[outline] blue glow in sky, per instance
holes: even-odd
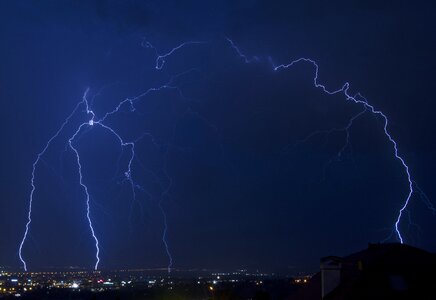
[[[6,243],[0,243],[0,264],[21,268],[19,247],[30,269],[73,266],[112,268],[135,267],[263,268],[269,270],[310,270],[317,267],[319,257],[331,254],[345,254],[365,247],[368,242],[402,241],[435,252],[436,221],[431,200],[435,192],[431,181],[435,169],[432,79],[435,62],[434,5],[425,1],[413,4],[400,2],[330,3],[310,0],[301,4],[277,3],[281,10],[261,1],[237,1],[212,4],[191,1],[181,4],[165,1],[103,1],[83,3],[46,1],[39,3],[22,1],[0,4],[1,33],[7,46],[0,50],[4,63],[0,73],[2,109],[2,196],[0,202],[0,227]],[[30,194],[33,201],[30,227],[26,226]]]

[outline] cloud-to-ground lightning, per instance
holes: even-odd
[[[51,144],[53,140],[57,138],[61,132],[76,112],[80,106],[84,103],[85,99],[78,103],[71,113],[62,124],[60,128],[56,132],[48,141],[42,151],[37,154],[37,157],[32,166],[31,181],[31,190],[29,198],[28,215],[28,219],[25,227],[25,231],[23,237],[19,246],[19,258],[23,265],[25,271],[28,270],[26,261],[24,259],[22,254],[23,246],[29,233],[30,226],[32,221],[32,211],[33,199],[34,193],[36,189],[35,182],[35,175],[36,169],[39,163],[41,158],[45,153]]]
[[[340,88],[333,90],[328,89],[325,85],[319,82],[319,65],[315,60],[308,58],[302,57],[285,64],[275,65],[269,57],[270,62],[274,71],[284,70],[290,68],[299,63],[306,63],[310,65],[314,68],[314,72],[313,83],[316,88],[320,89],[326,94],[331,95],[342,94],[345,98],[346,101],[350,101],[356,104],[360,104],[367,110],[373,114],[381,117],[384,123],[383,130],[385,135],[391,144],[392,144],[394,156],[401,164],[406,174],[408,185],[408,193],[399,211],[394,224],[394,229],[397,237],[400,243],[404,243],[404,239],[399,227],[402,217],[406,210],[414,192],[412,177],[408,166],[404,158],[399,153],[397,142],[392,136],[388,128],[389,120],[387,116],[380,110],[378,110],[372,105],[359,93],[353,96],[349,94],[350,84],[347,82]],[[230,39],[226,38],[230,45],[243,60],[247,63],[260,60],[256,55],[250,58],[244,54],[234,42]],[[352,118],[348,124],[343,130],[345,130],[347,140],[344,148],[348,144],[349,130],[353,123],[353,121],[361,114],[358,114]],[[338,152],[338,156],[342,154],[344,147]]]
[[[165,247],[165,250],[169,260],[167,268],[168,272],[171,272],[171,269],[173,265],[173,260],[172,255],[169,248],[169,244],[167,239],[168,225],[167,220],[167,216],[165,211],[162,205],[163,205],[161,200],[158,205],[164,219],[164,228],[162,237],[162,241]]]
[[[65,120],[56,132],[48,141],[43,149],[38,155],[32,166],[31,185],[31,189],[29,202],[28,219],[23,237],[19,247],[19,257],[26,272],[28,269],[27,264],[22,254],[23,247],[29,232],[30,227],[32,220],[32,209],[34,193],[36,189],[35,180],[35,175],[36,169],[41,158],[45,153],[51,144],[53,140],[57,138],[78,110],[80,106],[85,105],[86,113],[93,117],[86,123],[81,124],[68,141],[70,147],[76,155],[79,173],[79,182],[85,192],[86,196],[87,218],[93,239],[95,240],[96,252],[96,258],[95,269],[97,269],[100,260],[99,255],[99,251],[98,240],[95,234],[90,215],[90,197],[87,186],[83,183],[82,167],[79,154],[77,150],[73,145],[72,142],[79,133],[84,125],[94,126],[94,119],[95,115],[93,111],[89,109],[89,103],[88,105],[87,95],[89,91],[89,87],[85,91],[81,101],[77,104],[69,116]]]
[[[85,193],[86,197],[86,211],[87,209],[86,215],[91,232],[93,238],[95,242],[96,252],[95,256],[96,260],[94,267],[95,270],[97,270],[100,261],[99,252],[100,252],[98,239],[96,236],[94,228],[92,222],[90,214],[90,196],[87,185],[83,182],[82,166],[79,153],[77,149],[73,145],[73,141],[79,132],[81,131],[82,127],[86,125],[93,126],[93,120],[91,119],[88,123],[84,123],[81,125],[79,127],[72,137],[68,141],[69,146],[75,154],[78,167],[79,177],[79,183],[82,187]]]
[[[81,134],[96,127],[101,128],[116,138],[122,150],[129,149],[130,154],[124,172],[124,180],[130,184],[133,201],[136,202],[136,190],[145,190],[133,179],[133,165],[135,161],[135,144],[146,136],[150,136],[154,144],[154,138],[150,133],[146,133],[134,140],[128,141],[121,136],[117,130],[106,124],[106,120],[115,116],[126,107],[133,113],[136,109],[134,104],[152,93],[156,93],[165,90],[175,90],[181,98],[185,98],[180,88],[174,83],[177,78],[190,72],[195,69],[191,69],[173,76],[165,83],[160,86],[149,88],[136,96],[123,99],[111,110],[103,113],[99,119],[91,108],[92,104],[88,99],[89,88],[85,91],[81,100],[38,154],[32,166],[31,178],[30,182],[31,186],[27,218],[24,235],[19,246],[19,257],[26,272],[29,266],[23,256],[23,247],[28,237],[32,220],[32,208],[36,186],[35,181],[37,168],[42,157],[53,142],[70,122],[73,116],[83,107],[86,114],[86,121],[79,124],[74,132],[67,140],[67,146],[74,153],[79,176],[79,183],[85,193],[86,215],[91,235],[95,243],[95,260],[94,269],[98,269],[100,262],[100,252],[98,235],[93,225],[91,210],[91,195],[82,171],[82,164],[79,152],[75,145]],[[340,158],[349,145],[350,131],[355,121],[367,112],[380,117],[384,121],[383,130],[384,134],[392,146],[394,156],[401,164],[407,177],[408,187],[407,196],[402,204],[395,221],[393,231],[400,242],[404,244],[404,239],[399,227],[404,214],[409,214],[408,206],[414,191],[414,187],[428,207],[435,213],[434,207],[429,200],[413,180],[408,166],[404,158],[399,152],[397,143],[389,131],[389,120],[385,113],[377,109],[365,98],[359,93],[353,95],[349,94],[350,84],[347,82],[338,89],[331,90],[318,81],[319,67],[317,61],[302,57],[285,64],[275,65],[269,58],[273,71],[280,71],[288,69],[297,64],[304,63],[314,68],[313,84],[315,88],[322,90],[327,95],[343,95],[345,100],[361,106],[361,110],[350,118],[345,126],[328,130],[316,131],[300,142],[303,142],[318,134],[328,135],[337,132],[345,132],[345,141],[335,157]],[[158,204],[163,217],[163,227],[162,242],[169,260],[168,271],[174,266],[168,240],[168,227],[167,218],[163,204],[163,200],[168,194],[172,184],[172,180],[166,170],[166,162],[164,158],[163,174],[167,177],[169,183],[165,186],[161,185],[162,191]],[[183,47],[193,44],[202,44],[206,42],[198,41],[188,41],[180,44],[164,54],[160,54],[154,46],[147,41],[143,40],[141,46],[152,49],[155,53],[155,69],[159,71],[163,68],[167,58]],[[245,63],[259,62],[263,59],[258,56],[246,56],[232,40],[226,37],[227,42],[234,51]],[[163,156],[168,155],[168,148]]]
[[[87,98],[89,92],[89,88],[86,89],[81,101],[77,104],[71,113],[65,120],[60,127],[48,141],[42,151],[38,155],[32,166],[31,181],[31,190],[29,200],[28,220],[25,227],[25,231],[19,247],[19,257],[23,265],[24,270],[27,271],[28,267],[27,263],[23,256],[23,246],[28,236],[32,219],[32,207],[34,199],[34,193],[36,189],[35,181],[36,171],[38,165],[42,157],[50,146],[53,140],[57,138],[74,115],[76,114],[80,107],[84,106],[84,110],[89,120],[80,124],[75,132],[68,140],[67,146],[72,150],[75,155],[79,174],[79,185],[83,188],[86,198],[86,215],[91,234],[95,242],[95,246],[96,250],[95,255],[96,263],[95,261],[94,270],[98,268],[100,261],[100,251],[98,238],[91,218],[90,204],[91,198],[88,187],[85,183],[82,172],[82,165],[79,152],[74,145],[75,139],[84,131],[84,128],[91,129],[96,126],[99,126],[115,136],[122,148],[130,147],[130,154],[126,169],[124,172],[125,179],[129,182],[132,192],[133,200],[136,201],[136,189],[141,187],[137,185],[134,181],[132,173],[132,166],[135,155],[135,143],[147,134],[144,134],[139,138],[131,142],[126,142],[117,131],[104,123],[105,120],[120,111],[122,105],[129,105],[131,111],[135,111],[134,103],[142,98],[153,92],[158,92],[166,89],[172,90],[176,90],[181,97],[182,95],[181,91],[173,82],[175,79],[193,70],[192,69],[171,77],[167,83],[155,88],[153,87],[134,97],[125,99],[119,102],[117,106],[111,111],[104,114],[102,118],[96,120],[96,115],[90,107],[90,104]],[[159,207],[163,215],[164,221],[164,227],[162,240],[169,260],[168,271],[170,271],[173,263],[173,259],[169,248],[169,244],[167,240],[167,233],[168,229],[166,216],[161,202],[159,202]]]

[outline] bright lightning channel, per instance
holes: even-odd
[[[29,234],[30,227],[32,220],[32,210],[34,195],[36,188],[35,182],[36,170],[42,156],[44,155],[54,139],[58,137],[73,116],[81,106],[85,106],[85,112],[90,117],[89,121],[80,124],[75,132],[68,140],[68,145],[75,155],[78,168],[79,178],[79,184],[83,189],[86,196],[86,215],[91,234],[94,240],[96,249],[95,256],[96,261],[93,268],[97,271],[100,261],[100,253],[99,242],[91,219],[90,202],[90,195],[88,187],[83,180],[82,165],[79,152],[74,145],[74,141],[84,127],[91,128],[95,126],[99,126],[109,132],[117,138],[122,148],[126,147],[130,147],[130,155],[124,175],[126,179],[131,185],[133,200],[136,201],[136,188],[142,188],[134,182],[132,174],[132,166],[135,155],[135,144],[140,138],[133,142],[125,142],[123,139],[115,130],[104,123],[106,119],[119,112],[123,105],[129,105],[132,112],[135,110],[134,103],[153,92],[158,92],[167,89],[172,90],[176,90],[180,96],[183,96],[181,90],[173,83],[175,79],[186,74],[195,69],[191,69],[171,77],[169,81],[160,87],[150,88],[137,96],[132,98],[127,98],[120,102],[112,111],[108,112],[99,120],[95,120],[95,113],[90,108],[87,96],[89,92],[89,88],[86,89],[81,100],[75,107],[71,113],[65,120],[60,127],[48,141],[42,151],[38,153],[37,157],[32,166],[31,181],[31,190],[29,198],[29,202],[27,220],[23,237],[19,246],[19,258],[22,263],[24,270],[28,271],[27,263],[23,256],[23,246]],[[167,239],[167,233],[168,229],[166,215],[160,201],[159,206],[164,218],[164,228],[162,240],[169,260],[168,271],[170,271],[173,264],[173,260]],[[161,57],[166,57],[187,43],[185,43],[175,48],[170,52]]]
[[[129,105],[131,111],[135,110],[134,103],[152,92],[158,92],[164,89],[175,89],[183,97],[181,90],[173,84],[173,80],[177,77],[187,73],[185,72],[171,78],[169,82],[157,88],[151,88],[139,95],[133,98],[127,98],[120,102],[113,110],[108,112],[100,120],[95,120],[95,113],[90,109],[87,97],[90,88],[87,88],[81,100],[55,133],[48,141],[42,151],[37,154],[36,160],[32,163],[31,184],[31,190],[29,198],[28,217],[24,234],[19,247],[19,257],[26,272],[28,269],[27,264],[22,254],[24,244],[28,236],[32,219],[32,209],[34,193],[36,189],[35,180],[37,166],[54,139],[58,137],[80,106],[85,105],[87,115],[91,116],[89,121],[82,123],[68,140],[68,144],[71,150],[75,153],[79,176],[79,183],[82,187],[86,195],[87,218],[92,236],[95,242],[96,252],[95,256],[96,260],[94,269],[98,268],[100,261],[99,253],[100,255],[99,242],[92,223],[90,212],[90,196],[87,185],[83,181],[82,166],[78,150],[74,146],[74,140],[84,127],[93,127],[97,125],[109,132],[117,138],[122,148],[126,147],[130,147],[130,157],[124,175],[131,185],[133,198],[136,199],[135,188],[139,187],[134,182],[132,176],[132,165],[135,155],[135,142],[127,142],[112,128],[104,124],[105,120],[115,114],[125,105]],[[414,186],[408,166],[402,156],[400,156],[397,143],[388,130],[389,121],[386,115],[382,111],[378,110],[365,99],[360,93],[353,96],[349,94],[349,84],[347,81],[341,88],[334,90],[330,90],[324,85],[318,82],[318,75],[319,67],[316,61],[311,59],[302,57],[285,64],[275,65],[271,62],[272,67],[274,71],[278,71],[290,68],[295,65],[301,63],[306,63],[314,66],[314,73],[313,82],[314,86],[329,95],[343,94],[346,100],[363,106],[363,110],[351,118],[348,124],[343,128],[335,129],[328,131],[315,133],[325,133],[329,134],[335,131],[346,131],[346,141],[343,147],[338,153],[340,157],[349,143],[349,130],[353,124],[353,122],[367,111],[379,116],[384,120],[384,134],[393,146],[394,154],[395,157],[401,164],[406,172],[409,189],[407,196],[399,211],[394,228],[399,241],[404,244],[403,236],[400,231],[399,227],[403,214],[407,213],[407,207],[414,192],[413,186]],[[180,44],[164,54],[159,54],[156,48],[147,41],[143,40],[142,45],[144,47],[153,49],[156,55],[155,65],[155,69],[161,70],[166,62],[166,58],[185,46],[193,44],[202,44],[205,42],[197,41],[190,41]],[[168,271],[170,271],[173,264],[173,260],[169,248],[167,240],[167,232],[168,228],[166,215],[161,202],[159,204],[164,220],[164,228],[162,240],[164,244],[169,260]],[[257,62],[261,60],[258,56],[247,57],[231,39],[226,38],[231,47],[245,63]],[[167,193],[166,189],[163,194]]]
[[[37,159],[32,163],[31,182],[31,190],[29,198],[28,214],[27,217],[28,220],[25,227],[25,231],[23,237],[19,246],[19,258],[23,265],[24,270],[26,271],[28,270],[26,261],[24,259],[22,254],[23,246],[27,238],[32,220],[32,214],[33,196],[36,189],[35,182],[35,174],[37,166],[41,158],[45,153],[51,144],[54,139],[58,137],[61,132],[68,123],[79,107],[84,103],[86,94],[89,90],[86,90],[85,95],[82,101],[78,103],[69,116],[65,120],[60,127],[56,132],[48,141],[42,151],[37,154]]]
[[[302,57],[285,64],[275,65],[270,58],[271,65],[274,71],[284,70],[290,68],[299,63],[306,63],[312,65],[314,72],[313,83],[316,88],[320,89],[325,93],[329,95],[342,94],[344,95],[346,101],[350,101],[363,106],[367,110],[371,112],[372,114],[380,116],[384,122],[383,130],[385,135],[392,145],[395,158],[401,163],[406,174],[408,185],[408,191],[407,196],[400,209],[394,225],[394,230],[399,241],[403,244],[404,240],[399,227],[402,217],[406,210],[412,196],[414,192],[412,179],[409,167],[402,156],[399,153],[397,143],[388,130],[389,121],[387,116],[380,110],[378,110],[372,105],[359,93],[357,95],[353,96],[349,94],[349,89],[350,85],[347,81],[341,88],[334,90],[330,90],[323,84],[318,81],[319,65],[315,60],[308,58]],[[250,58],[244,54],[234,42],[230,38],[226,38],[230,45],[243,60],[247,63],[260,60],[256,55]],[[358,115],[352,119],[346,128],[347,136],[347,145],[349,135],[348,131],[351,127],[352,123],[359,115]],[[342,153],[342,149],[341,151],[338,153]]]

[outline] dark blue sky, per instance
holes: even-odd
[[[131,190],[122,177],[128,156],[120,156],[120,147],[115,138],[100,128],[94,128],[82,135],[76,144],[82,158],[84,179],[92,195],[91,214],[101,245],[101,268],[166,266],[168,261],[162,241],[163,221],[158,205],[161,200],[167,213],[169,243],[175,267],[238,268],[242,267],[292,271],[316,269],[320,256],[346,254],[388,237],[407,192],[407,180],[399,162],[394,159],[392,147],[383,134],[383,120],[367,113],[356,121],[351,130],[350,144],[338,162],[334,157],[344,143],[345,133],[317,136],[298,146],[292,146],[315,131],[344,126],[362,108],[347,102],[341,96],[327,96],[312,86],[313,68],[304,63],[282,72],[272,72],[267,56],[280,64],[302,56],[316,59],[320,66],[320,80],[333,90],[350,81],[352,93],[359,92],[390,118],[390,130],[410,168],[413,178],[430,199],[435,197],[434,71],[436,66],[436,10],[433,1],[315,1],[208,1],[102,1],[4,1],[0,3],[1,66],[0,70],[1,130],[0,264],[20,268],[18,249],[26,224],[33,161],[89,87],[93,111],[100,117],[123,99],[163,84],[173,75],[195,68],[175,81],[185,97],[173,91],[154,93],[142,99],[134,114],[125,109],[107,122],[127,140],[134,140],[145,132],[151,134],[138,142],[133,167],[134,176],[143,189],[137,191],[139,203],[132,204]],[[85,216],[85,199],[71,150],[64,151],[67,140],[88,116],[80,110],[46,152],[37,169],[33,222],[23,252],[31,269],[70,266],[93,267],[94,247]],[[416,193],[408,209],[401,228],[407,243],[435,252],[436,217]],[[205,45],[187,45],[168,58],[162,70],[155,70],[155,52],[140,46],[146,38],[161,54],[187,40],[206,41]],[[225,36],[232,38],[247,55],[257,55],[263,59],[259,63],[245,64],[225,40]]]

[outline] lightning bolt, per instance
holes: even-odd
[[[25,227],[25,231],[23,237],[19,246],[19,257],[23,265],[25,271],[27,271],[27,264],[23,257],[22,252],[24,244],[29,233],[30,226],[32,221],[32,211],[33,199],[34,193],[36,189],[35,182],[35,177],[36,169],[42,157],[50,146],[54,139],[56,139],[63,130],[65,126],[69,123],[70,119],[74,116],[78,109],[82,104],[86,104],[86,107],[88,107],[87,103],[86,96],[89,90],[87,88],[82,99],[75,107],[68,117],[65,120],[60,127],[55,133],[48,141],[42,151],[37,154],[36,160],[32,163],[31,182],[31,190],[29,198],[28,214],[27,216],[28,220]]]
[[[83,126],[90,125],[88,126],[93,126],[92,118],[89,123],[85,123],[81,124],[77,130],[73,135],[68,141],[69,146],[75,154],[78,167],[79,177],[79,183],[82,187],[86,195],[86,208],[87,210],[86,215],[91,232],[93,238],[95,242],[96,252],[95,256],[96,258],[96,262],[93,269],[97,270],[100,261],[99,252],[100,252],[98,239],[95,233],[90,215],[90,195],[87,187],[83,181],[82,166],[78,150],[73,146],[73,141],[77,135],[81,130]]]
[[[79,136],[88,130],[92,130],[95,126],[99,126],[117,139],[122,150],[129,148],[130,154],[124,174],[125,180],[130,184],[133,201],[137,201],[136,189],[145,190],[133,180],[133,164],[135,160],[135,145],[146,134],[153,138],[148,132],[134,141],[127,141],[113,128],[107,125],[105,121],[114,116],[126,105],[132,113],[136,111],[135,103],[141,100],[151,93],[155,93],[165,90],[175,90],[181,98],[185,98],[180,88],[174,83],[175,79],[196,69],[192,69],[170,77],[168,82],[158,87],[149,88],[137,96],[122,100],[112,110],[105,113],[100,119],[96,119],[96,115],[90,107],[87,97],[89,88],[85,92],[81,100],[38,154],[32,165],[31,178],[30,182],[31,186],[27,218],[24,235],[19,246],[19,257],[26,272],[28,267],[23,255],[23,247],[29,234],[32,217],[32,207],[36,188],[35,181],[37,168],[42,158],[52,143],[61,133],[80,107],[84,106],[88,121],[81,123],[73,134],[69,137],[67,146],[75,155],[79,177],[79,183],[85,193],[86,209],[86,215],[90,231],[95,243],[95,259],[94,270],[98,269],[100,261],[100,254],[99,241],[92,222],[90,205],[91,197],[88,187],[85,182],[82,170],[82,164],[79,152],[75,145]],[[361,117],[364,113],[369,112],[381,118],[384,124],[383,128],[384,134],[392,146],[394,156],[401,164],[406,175],[409,189],[406,197],[402,204],[395,222],[393,231],[400,242],[405,243],[399,227],[403,215],[409,214],[407,208],[413,194],[415,186],[421,197],[428,207],[435,211],[430,201],[414,182],[405,159],[399,153],[397,142],[392,136],[389,130],[389,119],[382,111],[377,109],[364,98],[360,93],[353,95],[349,94],[350,84],[347,82],[337,89],[333,90],[329,89],[323,84],[319,82],[319,67],[317,62],[309,58],[302,57],[285,64],[276,65],[269,59],[273,71],[284,71],[298,64],[309,64],[314,70],[313,83],[314,87],[321,90],[328,95],[342,94],[345,100],[361,106],[362,110],[350,118],[349,122],[344,127],[318,131],[312,134],[302,141],[303,142],[318,134],[330,135],[334,132],[345,132],[345,142],[335,156],[339,159],[349,144],[350,130],[356,120]],[[158,205],[162,215],[164,223],[162,241],[169,260],[168,271],[170,272],[173,265],[173,260],[168,241],[168,228],[167,217],[164,207],[164,198],[168,196],[172,181],[166,170],[166,159],[169,145],[165,153],[163,172],[169,183],[163,188]],[[143,40],[140,46],[153,49],[155,56],[155,70],[162,70],[167,58],[184,47],[190,45],[206,43],[199,41],[188,41],[180,44],[162,55],[149,41]],[[250,57],[244,54],[232,40],[225,37],[230,46],[245,63],[259,62],[263,59],[258,56]]]
[[[349,94],[350,83],[345,82],[342,87],[333,90],[329,89],[323,84],[319,82],[319,65],[315,60],[308,58],[302,57],[297,59],[293,60],[286,64],[275,65],[270,57],[269,60],[274,71],[279,71],[288,69],[298,64],[303,63],[308,64],[314,68],[313,84],[315,88],[320,89],[327,95],[331,95],[342,94],[346,101],[350,101],[361,106],[365,109],[362,113],[366,110],[377,116],[381,117],[384,123],[383,130],[386,137],[392,145],[394,157],[400,162],[405,172],[408,184],[408,193],[399,211],[394,224],[394,229],[397,237],[400,243],[405,243],[399,227],[403,215],[406,211],[408,205],[414,192],[412,177],[408,166],[404,158],[399,153],[397,141],[392,136],[388,128],[389,120],[387,116],[380,110],[378,110],[372,105],[359,93],[353,96]],[[232,40],[226,37],[232,49],[243,59],[245,63],[249,63],[261,60],[256,56],[250,58],[244,54]],[[349,136],[349,132],[354,120],[360,116],[360,113],[351,119],[347,126],[343,129],[346,133],[346,143],[342,149],[337,153],[340,156],[348,143]]]
[[[68,140],[67,146],[72,150],[75,155],[78,168],[80,186],[82,187],[86,197],[86,216],[93,240],[94,239],[96,251],[95,256],[96,261],[94,267],[97,271],[100,261],[99,253],[100,255],[99,241],[96,234],[91,217],[90,204],[91,198],[88,186],[85,184],[82,171],[82,165],[79,152],[74,145],[75,139],[82,133],[84,128],[90,129],[99,126],[114,136],[119,142],[122,149],[127,147],[130,148],[130,154],[126,169],[124,172],[125,179],[130,183],[133,199],[136,202],[136,189],[141,187],[134,182],[132,174],[132,166],[135,155],[135,143],[140,140],[143,136],[132,142],[126,142],[116,130],[104,123],[105,120],[119,112],[124,105],[128,105],[131,112],[135,111],[135,103],[143,98],[153,92],[159,92],[166,89],[175,90],[182,96],[181,90],[173,83],[175,79],[192,71],[193,69],[172,76],[168,82],[159,87],[150,88],[137,96],[132,98],[127,98],[119,102],[117,106],[111,111],[104,114],[102,118],[95,120],[96,115],[90,107],[87,97],[90,89],[86,89],[81,100],[55,133],[48,141],[42,151],[38,153],[37,157],[32,166],[31,181],[31,190],[29,198],[28,217],[23,237],[19,246],[19,257],[25,271],[28,271],[27,263],[23,256],[23,247],[29,234],[32,217],[32,207],[36,188],[35,181],[37,167],[42,157],[55,139],[57,138],[81,106],[85,107],[86,116],[90,116],[88,121],[80,124],[75,132]],[[159,202],[159,206],[164,218],[164,224],[163,241],[169,260],[168,270],[170,271],[173,263],[173,259],[170,252],[167,237],[168,229],[166,215],[161,202]],[[181,47],[173,48],[172,52],[163,56],[166,57]],[[168,186],[166,193],[170,187]]]
[[[242,53],[242,52],[236,44],[230,38],[226,37],[225,38],[229,43],[232,49],[233,48],[239,56],[241,58],[245,61],[245,63],[259,62],[260,60],[261,59],[257,56],[248,57],[248,56]]]
[[[167,255],[169,259],[169,262],[167,268],[168,273],[170,273],[173,265],[173,260],[172,255],[170,251],[169,244],[167,238],[168,227],[167,220],[167,216],[165,210],[164,211],[162,200],[161,202],[160,200],[158,205],[163,217],[164,227],[162,238],[162,241],[165,247],[165,250]]]
[[[186,46],[196,44],[205,44],[205,42],[201,41],[190,41],[184,42],[173,48],[168,52],[164,54],[159,54],[159,53],[156,47],[154,47],[151,43],[144,39],[143,40],[141,44],[144,48],[150,48],[154,50],[156,56],[155,67],[157,70],[161,70],[163,67],[166,61],[165,59],[171,55],[175,52]]]

